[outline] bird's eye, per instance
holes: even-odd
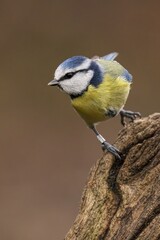
[[[73,72],[68,72],[70,73],[66,73],[65,77],[68,79],[72,78],[75,73]]]

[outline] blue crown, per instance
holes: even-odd
[[[83,56],[76,56],[72,57],[66,60],[59,65],[63,68],[70,68],[68,69],[73,68],[74,68],[82,64],[87,58]]]

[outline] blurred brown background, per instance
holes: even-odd
[[[159,99],[160,77],[160,1],[92,1],[86,1],[30,0],[26,1],[20,0],[1,0],[0,5],[0,86],[0,103],[1,107],[0,128],[1,137],[0,142],[1,153],[0,164],[0,240],[39,240],[62,239],[71,225],[77,214],[82,190],[88,175],[89,169],[102,154],[99,144],[93,134],[87,128],[83,122],[70,106],[69,98],[58,90],[47,86],[48,82],[52,79],[54,70],[61,61],[73,55],[83,55],[91,57],[95,55],[104,55],[113,51],[119,51],[118,61],[128,69],[134,77],[134,82],[130,96],[125,108],[141,112],[143,116],[159,111],[160,103]],[[119,117],[99,125],[99,130],[107,138],[109,142],[113,143],[121,127]]]

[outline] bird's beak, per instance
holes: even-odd
[[[48,83],[48,86],[57,86],[58,85],[58,81],[55,79],[54,79]]]

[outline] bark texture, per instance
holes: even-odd
[[[99,160],[96,163],[91,170],[88,180],[85,187],[81,202],[79,213],[73,225],[66,236],[64,240],[133,240],[137,239],[142,240],[156,240],[160,239],[160,154],[160,114],[156,113],[145,118],[137,120],[134,122],[123,128],[118,137],[115,145],[123,154],[123,158],[121,161],[117,161],[111,154],[107,153]]]

